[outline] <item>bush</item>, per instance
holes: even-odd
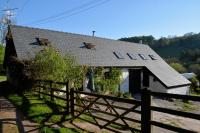
[[[197,89],[200,89],[196,87],[200,87],[197,85],[199,84],[199,80],[195,77],[190,78],[192,79],[188,79],[190,80],[192,84],[191,87],[191,91],[194,92],[200,93],[200,91]]]
[[[121,71],[119,68],[111,68],[108,70],[104,68],[100,68],[102,67],[98,68],[95,68],[94,73],[95,71],[95,87],[98,92],[109,93],[113,93],[113,94],[117,92],[118,91],[118,87],[121,81],[120,77],[122,72]]]
[[[170,63],[170,66],[176,70],[177,71],[181,73],[187,72],[186,71],[186,69],[182,64],[178,63]]]
[[[72,81],[72,84],[75,83],[74,85],[77,89],[78,88],[82,86],[83,77],[85,73],[85,71],[84,67],[80,66],[78,66],[75,60],[72,56],[66,55],[63,57],[59,52],[59,51],[52,47],[46,47],[45,49],[36,54],[35,58],[29,63],[29,68],[28,68],[31,73],[30,76],[31,74],[32,79],[50,80],[62,82]]]

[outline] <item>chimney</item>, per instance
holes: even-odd
[[[142,40],[139,40],[139,44],[142,44],[143,43]]]
[[[96,31],[92,31],[92,35],[94,38],[95,34]]]

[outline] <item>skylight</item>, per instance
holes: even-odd
[[[149,55],[149,57],[153,60],[157,60],[157,58],[153,55]]]
[[[119,52],[115,51],[113,52],[115,56],[119,59],[124,59],[123,55]]]
[[[144,60],[148,60],[148,58],[143,54],[137,54]]]
[[[128,55],[130,59],[135,60],[137,60],[136,55],[135,55],[131,53],[127,53],[127,55]]]

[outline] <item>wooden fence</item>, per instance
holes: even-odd
[[[59,107],[64,109],[65,114],[70,114],[70,97],[69,99],[70,94],[68,82],[55,82],[48,80],[36,80],[35,83],[34,88],[34,92],[38,93],[39,97],[42,98],[44,97],[42,96],[48,96],[51,101],[54,101],[56,99],[63,101],[64,104],[65,102],[65,106],[63,105],[59,105],[57,103],[57,106],[60,106]],[[59,85],[64,87],[65,85],[66,89],[67,90],[61,90],[60,88],[56,88],[52,87],[55,85]],[[61,96],[55,94],[57,92],[65,94]]]
[[[50,96],[52,101],[55,98],[65,101],[66,105],[62,107],[66,109],[67,114],[71,114],[73,116],[72,121],[78,118],[88,122],[97,126],[101,129],[106,129],[115,132],[120,132],[121,129],[125,130],[129,130],[132,132],[152,133],[152,126],[156,126],[162,128],[172,131],[184,133],[196,133],[196,132],[185,129],[178,127],[162,123],[161,122],[152,120],[153,111],[184,117],[194,119],[200,121],[200,114],[195,114],[193,113],[180,111],[151,105],[152,101],[152,96],[157,97],[177,99],[184,100],[188,100],[200,102],[200,97],[196,96],[191,96],[172,94],[160,93],[156,92],[152,92],[144,88],[141,93],[141,100],[128,99],[115,97],[111,96],[85,92],[72,89],[68,89],[68,83],[55,82],[49,81],[44,81],[49,83],[49,88],[45,89],[50,91],[45,93],[42,85],[41,85],[43,81],[36,81],[39,82],[38,87],[36,91],[39,95],[45,95]],[[62,90],[52,87],[52,84],[60,84],[66,86],[66,90]],[[54,92],[60,92],[65,93],[65,96],[60,97],[60,96],[54,94]],[[89,117],[86,119],[82,117],[84,115]],[[119,129],[114,129],[117,127]]]

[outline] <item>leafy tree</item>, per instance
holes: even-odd
[[[186,71],[186,69],[182,64],[178,63],[170,63],[171,68],[172,67],[177,71],[181,73],[187,72]]]
[[[64,57],[60,55],[59,51],[52,47],[48,47],[36,54],[35,58],[31,61],[29,65],[29,69],[31,73],[32,79],[50,80],[62,82],[70,81],[75,84],[73,85],[78,88],[82,86],[83,76],[85,72],[85,70],[83,66],[78,66],[74,58],[68,55],[64,56]]]
[[[194,72],[197,76],[199,80],[200,78],[200,64],[192,64],[187,68],[192,72]]]
[[[151,36],[136,36],[134,37],[122,38],[118,40],[131,42],[138,43],[140,42],[141,39],[144,44],[147,44],[151,46],[155,43],[154,42],[155,38],[154,37],[150,35]]]

